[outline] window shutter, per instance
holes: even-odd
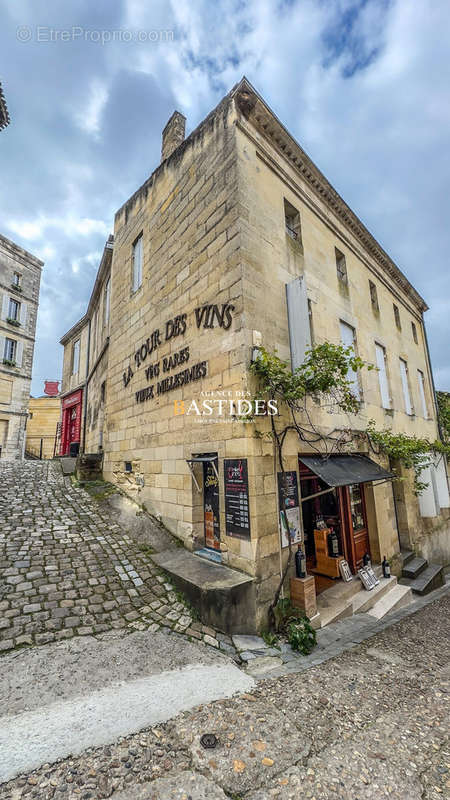
[[[385,357],[385,353],[384,348],[376,344],[376,361],[378,372],[380,391],[382,402],[382,407],[388,410],[391,406],[390,397],[387,379]]]
[[[21,303],[20,312],[20,322],[22,326],[26,326],[27,316],[27,303],[23,302]]]
[[[3,296],[2,307],[2,312],[1,317],[4,321],[8,317],[9,309],[9,299],[8,295],[4,294]]]
[[[16,346],[16,355],[15,360],[16,362],[16,366],[20,367],[22,366],[23,352],[23,344],[21,341],[17,341]]]
[[[306,282],[303,276],[301,276],[286,285],[286,292],[288,316],[289,335],[291,354],[291,365],[293,371],[301,365],[304,361],[306,352],[311,346],[310,326]]]
[[[403,393],[404,398],[405,410],[408,415],[413,415],[413,410],[410,396],[408,380],[407,364],[404,360],[400,358],[400,368],[401,378]]]
[[[5,338],[4,336],[0,336],[0,364],[5,356]]]
[[[340,321],[341,342],[346,347],[352,347],[356,356],[355,337],[355,333],[353,327],[342,321]],[[351,392],[359,401],[361,398],[361,394],[358,376],[356,372],[350,367],[347,373],[347,379],[351,385]]]

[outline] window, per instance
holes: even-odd
[[[375,345],[376,353],[376,363],[378,370],[378,375],[382,407],[385,409],[391,409],[391,400],[387,375],[386,362],[386,351],[384,347],[376,343]]]
[[[420,395],[422,407],[423,415],[424,418],[427,419],[429,418],[427,406],[426,402],[425,389],[425,380],[423,372],[421,370],[417,370],[418,374],[419,393]]]
[[[395,323],[398,329],[401,330],[401,324],[399,311],[398,307],[394,304],[393,303],[393,307]]]
[[[379,311],[379,307],[377,293],[377,289],[375,284],[370,280],[369,281],[369,289],[372,308],[375,311]]]
[[[6,337],[5,342],[3,359],[10,362],[15,363],[16,357],[17,345],[17,341]]]
[[[284,200],[285,228],[287,234],[293,239],[301,243],[301,233],[300,216],[298,210],[285,199]]]
[[[11,297],[9,300],[8,318],[19,323],[20,317],[20,303]]]
[[[109,277],[105,285],[104,296],[104,325],[108,324],[110,313],[110,279]]]
[[[408,372],[408,368],[407,363],[404,359],[400,358],[399,360],[400,366],[400,370],[403,393],[404,400],[405,410],[408,415],[414,415],[414,410],[412,405],[409,387]]]
[[[337,275],[338,279],[343,283],[347,284],[348,280],[347,273],[346,260],[344,254],[335,247],[335,252]]]
[[[77,374],[79,369],[80,349],[80,341],[79,339],[74,342],[73,346],[72,357],[72,373],[73,375]]]
[[[104,380],[101,385],[101,389],[100,398],[102,403],[104,403],[106,395],[106,383]]]
[[[142,284],[142,272],[143,250],[143,238],[141,234],[135,242],[133,246],[133,262],[132,285],[132,291],[134,292],[138,290]]]
[[[356,355],[356,337],[354,328],[341,320],[340,323],[341,343],[346,347],[351,347]],[[351,390],[357,399],[361,401],[361,391],[357,372],[350,368],[347,374],[347,378],[351,385]]]
[[[12,281],[13,285],[19,287],[21,283],[21,276],[19,273],[15,272],[13,274],[13,279]]]
[[[312,308],[312,303],[310,299],[309,298],[307,302],[308,314],[309,325],[310,339],[310,344],[312,348],[314,341],[313,315]]]
[[[418,339],[416,326],[414,322],[411,322],[413,339],[416,345],[417,343],[418,345]]]

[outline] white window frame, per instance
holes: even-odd
[[[376,365],[378,370],[379,390],[380,388],[381,403],[382,407],[387,410],[391,410],[392,406],[392,402],[387,371],[387,359],[385,347],[377,342],[375,342],[376,360]]]
[[[399,359],[400,367],[400,373],[403,392],[404,404],[406,413],[410,416],[414,416],[414,409],[411,398],[411,394],[409,384],[409,378],[408,365],[406,360],[400,357]]]
[[[341,341],[345,347],[352,347],[355,355],[357,354],[356,331],[353,326],[343,320],[339,320]],[[357,372],[350,368],[347,373],[347,378],[352,386],[352,392],[358,401],[362,402],[362,391],[359,376]],[[351,336],[351,342],[350,339],[350,334]]]
[[[425,390],[425,378],[424,374],[422,370],[419,369],[417,370],[418,376],[419,393],[421,400],[424,419],[429,419],[429,415],[427,406]]]
[[[72,375],[76,375],[79,371],[80,357],[80,339],[78,339],[73,343],[72,356]]]
[[[20,288],[22,276],[20,273],[14,272],[13,274],[13,278],[12,283],[14,286],[19,286]],[[16,279],[17,277],[17,281]]]
[[[136,292],[142,285],[143,261],[143,235],[141,234],[135,241],[133,245],[132,266],[132,293]]]
[[[21,314],[21,305],[19,301],[14,298],[9,297],[9,301],[8,314],[8,318],[18,322],[20,322]],[[15,308],[15,313],[11,313],[14,306]]]
[[[17,340],[6,337],[4,347],[3,359],[8,361],[15,362],[17,353]],[[7,351],[9,347],[11,352],[8,355]]]

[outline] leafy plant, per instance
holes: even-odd
[[[447,443],[450,443],[450,392],[438,391],[437,394],[437,400],[439,416],[439,419],[444,439]]]
[[[6,320],[6,322],[13,326],[20,327],[21,323],[17,320],[13,318],[8,317]]]
[[[16,367],[16,362],[13,360],[8,359],[4,358],[3,360],[3,364],[6,366],[12,367]]]
[[[276,647],[278,642],[278,638],[277,635],[271,632],[267,631],[266,631],[262,633],[262,637],[267,645],[270,647]]]
[[[312,651],[316,644],[317,640],[316,633],[308,618],[304,617],[303,619],[293,620],[287,625],[287,637],[292,649],[305,655],[307,655]]]

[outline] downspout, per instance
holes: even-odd
[[[428,367],[435,411],[438,430],[439,435],[442,442],[444,441],[444,439],[439,417],[439,411],[435,386],[432,368],[431,363],[429,347],[428,340],[423,313],[421,313],[422,319],[422,325],[424,336],[425,347],[426,351]]]
[[[85,387],[84,391],[83,400],[83,427],[82,444],[81,451],[84,455],[85,450],[86,428],[87,405],[88,387],[89,366],[90,362],[90,351],[91,329],[91,318],[89,318],[88,323],[88,338],[87,347],[86,370]]]

